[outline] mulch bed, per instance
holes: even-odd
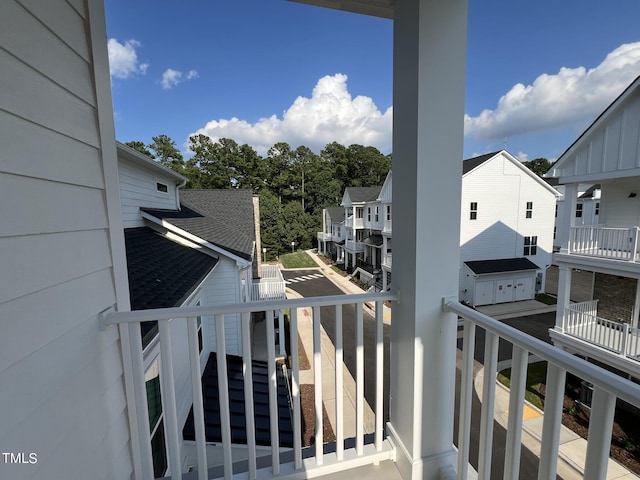
[[[633,407],[621,407],[619,403],[614,420],[610,455],[613,459],[635,474],[640,475],[640,417],[637,411],[633,412]],[[568,375],[567,384],[563,406],[563,415],[562,424],[583,438],[588,439],[588,429],[591,410],[577,401],[580,397],[580,381],[575,377]],[[541,393],[544,394],[545,385],[541,385]]]
[[[314,393],[315,389],[313,384],[304,384],[300,386],[301,392],[302,428],[302,443],[303,447],[309,446],[315,443],[315,418]],[[324,443],[330,442],[334,442],[336,438],[331,426],[326,410],[323,404],[323,439]]]

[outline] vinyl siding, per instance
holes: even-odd
[[[0,416],[0,442],[4,451],[37,453],[37,465],[0,465],[1,478],[129,478],[133,474],[118,328],[113,327],[103,331],[99,328],[97,314],[116,303],[99,129],[90,40],[84,1],[6,0],[0,3],[0,200],[4,206],[0,242],[0,404],[7,415]],[[89,1],[92,8],[102,9],[102,2]]]
[[[640,225],[640,181],[636,178],[629,180],[618,180],[614,183],[606,183],[602,185],[600,202],[601,205],[599,222],[609,227],[632,227]],[[631,192],[637,193],[635,197],[629,198]]]
[[[213,272],[203,284],[201,297],[204,305],[210,305],[236,303],[241,302],[239,286],[239,274],[234,262],[221,256]],[[225,343],[228,354],[238,355],[242,354],[241,330],[240,315],[225,315]],[[203,339],[206,348],[213,352],[217,351],[216,344],[215,324],[213,317],[204,317],[203,322]]]
[[[168,177],[163,176],[125,160],[119,158],[118,165],[120,184],[120,190],[124,228],[140,227],[145,225],[140,213],[139,207],[178,210],[176,199],[176,188],[175,181]],[[156,182],[161,182],[168,186],[167,193],[159,192],[156,187]]]

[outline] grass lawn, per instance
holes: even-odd
[[[295,252],[295,253],[280,255],[280,261],[284,268],[311,268],[318,267],[317,263],[304,251]]]
[[[540,409],[543,410],[543,401],[544,395],[541,391],[541,387],[546,380],[547,362],[542,361],[534,363],[528,365],[528,369],[525,396],[526,400]],[[509,388],[510,386],[510,381],[511,369],[509,368],[498,373],[498,381]]]

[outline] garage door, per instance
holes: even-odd
[[[534,281],[533,277],[522,277],[516,279],[515,299],[516,301],[534,299]]]
[[[475,285],[474,305],[476,306],[494,304],[494,299],[493,295],[494,293],[494,281],[478,281]]]
[[[495,303],[504,303],[513,301],[513,295],[514,279],[503,279],[499,280],[496,280],[495,297]]]

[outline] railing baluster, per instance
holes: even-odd
[[[314,380],[314,394],[315,416],[315,456],[317,465],[323,465],[323,400],[322,377],[321,344],[321,324],[320,307],[313,307],[312,311],[313,339],[313,358]]]
[[[292,372],[292,379],[293,413],[293,434],[294,456],[294,465],[296,470],[302,469],[301,420],[300,389],[300,384],[298,340],[298,321],[297,308],[290,309],[290,345]]]
[[[274,311],[269,309],[266,313],[267,347],[268,361],[269,389],[268,387],[269,397],[270,432],[272,459],[272,471],[274,475],[278,475],[280,471],[280,467],[279,424],[278,420],[279,416],[278,407],[277,384],[275,356]]]
[[[586,456],[585,473],[584,480],[596,480],[606,478],[614,417],[616,401],[615,395],[609,393],[598,386],[594,385],[593,395]]]
[[[356,396],[356,455],[362,455],[364,447],[364,353],[363,330],[363,304],[359,302],[356,306]]]
[[[549,362],[547,366],[546,391],[543,420],[543,426],[539,467],[538,480],[556,479],[556,475],[562,418],[564,394],[564,390],[566,371],[563,369]]]
[[[468,320],[464,320],[463,343],[463,361],[461,375],[461,382],[459,420],[458,445],[458,478],[461,480],[467,480],[468,476],[469,455],[470,449],[471,416],[473,385],[473,375],[475,340],[475,324]]]
[[[376,325],[376,398],[375,445],[377,451],[382,451],[384,410],[383,409],[383,389],[384,359],[384,346],[383,329],[384,307],[383,302],[379,301],[375,303],[376,309],[375,313]]]
[[[519,476],[523,414],[524,410],[524,398],[527,376],[528,352],[525,350],[515,345],[513,347],[508,419],[504,473],[504,480],[508,479],[517,480]]]
[[[169,470],[171,475],[179,476],[181,473],[181,459],[179,431],[178,427],[174,377],[172,355],[171,337],[169,327],[170,320],[158,320],[161,350],[163,387],[162,391],[163,407],[165,410],[165,428],[168,450]]]
[[[496,382],[497,366],[498,345],[499,339],[498,335],[485,330],[484,376],[483,387],[483,397],[481,413],[480,439],[479,446],[479,459],[478,478],[481,480],[489,480],[491,471],[491,459],[493,439],[493,426]]]
[[[207,480],[208,476],[208,468],[206,448],[205,424],[201,372],[200,355],[198,342],[197,321],[197,317],[189,317],[187,321],[188,340],[190,364],[193,404],[193,410],[194,426],[197,454],[198,476],[198,480]]]
[[[218,314],[214,316],[216,337],[216,350],[218,382],[218,393],[220,410],[221,432],[223,450],[224,466],[224,476],[225,480],[232,480],[233,472],[231,441],[230,414],[228,387],[228,379],[226,353],[224,314]]]
[[[257,455],[256,450],[255,425],[252,362],[251,337],[251,314],[247,312],[241,314],[242,355],[245,411],[245,422],[247,439],[249,480],[254,480],[257,474],[256,459]]]
[[[338,461],[344,459],[344,395],[343,372],[343,336],[342,309],[342,305],[335,305],[335,362],[336,374],[335,378],[336,414],[336,453]]]

